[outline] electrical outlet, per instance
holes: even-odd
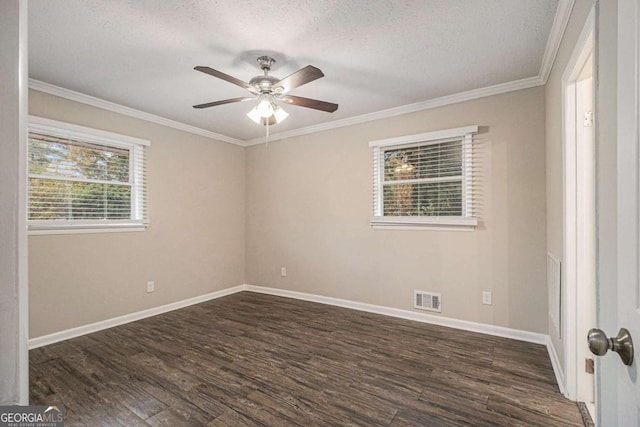
[[[281,277],[286,277],[287,275],[287,271],[286,267],[281,267]]]
[[[492,305],[492,292],[488,291],[483,291],[482,294],[482,304],[487,305]]]
[[[151,293],[155,291],[155,285],[154,281],[148,281],[147,284],[147,293]]]

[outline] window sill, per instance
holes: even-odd
[[[370,218],[370,223],[374,229],[387,229],[410,230],[430,230],[453,231],[474,231],[478,221],[476,217],[424,217],[374,216]]]
[[[29,226],[28,235],[52,235],[77,234],[115,233],[132,232],[141,232],[146,230],[147,225],[143,224],[92,225],[84,224],[82,225],[46,226]]]

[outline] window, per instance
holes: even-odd
[[[30,117],[28,144],[28,217],[29,229],[32,234],[44,234],[74,232],[123,231],[143,230],[148,223],[147,216],[145,180],[145,150],[149,142],[144,140],[36,117]]]
[[[473,216],[472,173],[472,135],[478,131],[477,125],[467,127],[375,141],[368,144],[373,147],[374,177],[373,213],[371,223],[375,228],[384,227],[408,228],[419,227],[474,230],[478,220]]]

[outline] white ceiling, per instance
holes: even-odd
[[[30,78],[245,141],[264,135],[264,128],[250,121],[245,115],[254,104],[246,102],[196,110],[191,105],[247,95],[242,88],[193,70],[196,65],[209,66],[245,81],[261,73],[255,61],[258,56],[268,54],[277,59],[271,73],[280,79],[309,64],[321,69],[326,76],[294,90],[291,94],[338,103],[340,108],[333,114],[292,106],[283,107],[291,114],[287,120],[271,129],[272,133],[292,130],[494,85],[538,76],[559,0],[216,0],[63,0],[30,0],[29,7]]]

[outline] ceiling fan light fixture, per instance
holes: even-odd
[[[282,122],[290,115],[274,102],[267,99],[267,97],[263,97],[255,107],[246,114],[251,120],[257,124],[261,124],[266,125],[266,123],[275,124]],[[267,103],[266,107],[264,103],[265,99]],[[265,116],[266,113],[270,113],[269,114]]]
[[[273,116],[275,117],[276,123],[280,123],[286,119],[289,115],[289,114],[280,107],[274,103],[272,104],[273,110]]]
[[[247,115],[251,120],[257,124],[261,124],[262,115],[258,112],[258,107],[256,106],[248,112]]]
[[[258,103],[256,107],[258,112],[262,118],[268,118],[272,116],[274,112],[273,103],[269,95],[261,95]]]

